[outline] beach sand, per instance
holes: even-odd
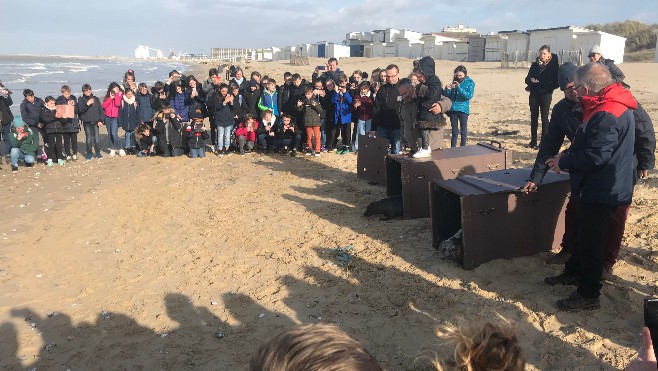
[[[429,357],[446,354],[433,330],[444,322],[496,320],[498,314],[515,322],[530,370],[584,370],[624,368],[641,344],[642,298],[658,294],[658,214],[658,178],[654,172],[637,186],[614,279],[604,285],[600,310],[582,313],[558,312],[555,301],[569,295],[574,288],[544,286],[543,277],[558,273],[562,267],[545,265],[546,253],[510,260],[493,261],[470,271],[440,259],[431,242],[431,219],[381,221],[361,216],[369,202],[385,197],[385,188],[356,179],[356,156],[329,154],[317,158],[251,154],[207,158],[202,160],[128,157],[76,162],[63,167],[24,169],[13,175],[6,164],[0,172],[2,214],[0,218],[0,367],[4,369],[202,369],[243,370],[259,344],[298,323],[334,323],[363,342],[387,370],[421,370]],[[524,147],[529,141],[529,113],[523,80],[527,69],[500,69],[496,63],[465,64],[476,84],[469,123],[469,144],[495,139],[514,152],[514,167],[531,166],[536,152]],[[621,64],[632,90],[654,120],[658,120],[658,64]],[[306,79],[324,60],[311,60],[311,66],[296,67],[284,62],[253,62],[243,65],[247,75],[254,69],[282,81],[283,71],[300,72]],[[341,59],[339,67],[348,72],[399,64],[403,76],[411,71],[410,59]],[[340,265],[333,248],[352,244],[357,252],[351,271]],[[444,83],[450,80],[456,62],[438,61],[437,70]],[[521,131],[515,136],[492,136],[493,129]],[[206,78],[208,65],[199,65],[195,76]],[[552,104],[562,98],[558,90]]]

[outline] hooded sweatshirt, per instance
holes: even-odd
[[[429,111],[433,104],[437,103],[441,100],[442,88],[440,79],[435,75],[435,63],[433,57],[425,56],[419,62],[419,67],[427,79],[424,83],[417,85],[417,100],[418,108],[417,121],[440,122],[446,122],[443,113],[435,115]]]
[[[583,122],[577,131],[572,145],[559,162],[559,167],[570,172],[572,194],[580,198],[583,202],[613,205],[627,205],[631,203],[633,193],[635,124],[632,110],[637,108],[637,102],[630,92],[623,88],[622,84],[613,84],[603,89],[597,96],[585,96],[580,99],[583,109]]]

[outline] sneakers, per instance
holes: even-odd
[[[110,149],[109,155],[111,156],[109,157],[114,157],[116,153],[114,149]]]
[[[297,156],[297,152],[294,148],[290,153],[291,158],[292,157],[296,157]]]
[[[17,172],[18,170],[18,166],[12,165],[11,164],[11,168],[12,172]]]
[[[308,149],[305,150],[305,155],[308,156],[312,156],[315,152],[315,151]]]
[[[577,286],[581,277],[567,274],[565,271],[559,274],[559,275],[551,277],[546,277],[544,280],[545,283],[552,286],[559,284],[564,285],[572,285]]]
[[[245,151],[244,150],[240,150],[239,154],[242,156],[244,156],[245,155]]]
[[[556,254],[549,257],[545,262],[548,264],[564,264],[570,257],[570,253],[565,251],[564,247],[560,252]]]
[[[99,152],[97,153],[96,154],[96,158],[100,160],[101,159],[103,158],[102,154]]]
[[[123,157],[124,155],[125,157],[126,153],[123,149],[120,149],[119,152],[119,156]]]
[[[87,153],[85,157],[86,161],[87,159],[88,161],[92,159],[93,157],[91,153]]]
[[[582,310],[592,310],[600,308],[600,301],[599,297],[593,298],[588,298],[581,295],[577,292],[573,292],[568,298],[562,299],[557,301],[557,307],[563,310],[576,312]]]
[[[349,154],[350,152],[349,148],[344,148],[340,150],[337,153],[340,155]]]
[[[430,149],[429,148],[427,149],[420,149],[415,153],[414,153],[412,157],[415,158],[425,158],[430,157],[431,153]]]
[[[315,157],[320,157],[320,153],[318,152],[314,152],[313,155]]]
[[[322,146],[320,150],[321,153],[326,153],[327,151],[328,150],[324,147],[326,146]]]
[[[62,159],[59,159],[58,161],[58,165],[62,166],[65,165],[66,161]]]
[[[50,167],[52,167],[54,165],[52,159],[48,159],[46,165]]]
[[[77,155],[72,155],[72,159],[73,161],[77,161]]]
[[[66,161],[72,161],[72,156],[66,156]]]

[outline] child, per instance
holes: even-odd
[[[212,97],[214,109],[215,122],[218,133],[218,142],[216,150],[217,155],[222,156],[225,154],[230,155],[231,133],[235,123],[233,111],[234,97],[233,95],[228,93],[228,86],[222,82],[218,91],[214,92]]]
[[[258,83],[254,80],[251,80],[248,85],[247,89],[245,89],[244,96],[245,108],[246,112],[251,114],[256,119],[260,117],[260,112],[258,108],[258,102],[261,96],[261,92],[258,87]]]
[[[48,96],[45,100],[45,105],[40,114],[40,122],[44,125],[47,138],[47,152],[48,159],[46,165],[52,167],[55,160],[61,167],[65,164],[62,145],[62,139],[63,127],[61,121],[56,116],[56,102],[54,97]]]
[[[339,76],[338,87],[337,91],[334,91],[332,97],[332,102],[335,108],[335,122],[336,126],[333,139],[337,138],[337,134],[336,130],[340,129],[342,145],[342,149],[337,154],[349,154],[349,149],[351,138],[351,106],[353,102],[353,98],[348,91],[348,80],[346,75],[341,73]]]
[[[137,105],[138,115],[140,123],[146,123],[152,126],[152,121],[155,111],[152,106],[156,98],[149,92],[148,86],[144,83],[139,83],[138,87],[138,91],[135,95],[137,101]]]
[[[258,123],[256,122],[251,114],[247,113],[244,117],[244,122],[240,123],[236,131],[236,135],[238,143],[238,147],[241,155],[245,155],[245,146],[250,153],[253,149],[256,141],[256,134],[258,127]]]
[[[86,160],[92,160],[92,143],[94,147],[95,153],[97,159],[102,159],[99,143],[99,127],[103,124],[104,116],[104,112],[100,100],[94,96],[90,85],[84,84],[82,88],[83,95],[78,102],[77,109],[79,113],[79,117],[82,122],[85,133],[86,149]]]
[[[301,141],[301,133],[297,129],[292,121],[291,116],[287,114],[283,114],[281,117],[282,123],[279,127],[278,138],[279,143],[279,147],[283,147],[283,153],[286,154],[288,153],[288,148],[293,148],[289,155],[292,157],[296,157],[296,149],[299,145]]]
[[[267,90],[263,92],[260,98],[258,103],[258,107],[262,112],[266,110],[272,110],[274,116],[279,117],[278,94],[276,85],[276,81],[274,79],[270,79],[267,83]]]
[[[182,138],[180,133],[181,125],[177,115],[172,108],[165,103],[162,110],[157,113],[154,120],[155,124],[154,128],[157,134],[157,142],[160,152],[163,157],[177,157],[183,155],[182,146]]]
[[[137,154],[138,157],[147,157],[151,156],[155,154],[155,147],[154,136],[151,136],[151,129],[149,125],[145,123],[139,125],[137,130],[139,135],[141,136],[139,140],[140,151]]]
[[[77,100],[75,96],[71,95],[71,90],[69,86],[65,85],[61,87],[62,95],[56,99],[56,105],[68,105],[74,107],[74,118],[65,118],[59,119],[63,127],[63,143],[67,161],[77,160],[77,134],[79,131],[79,120],[77,111],[75,111]]]
[[[19,159],[23,159],[27,167],[32,167],[34,164],[38,147],[38,135],[36,134],[36,130],[31,129],[20,117],[16,116],[13,121],[13,132],[10,134],[8,139],[11,147],[10,154],[11,167],[13,172],[18,171],[18,163]]]
[[[119,126],[125,131],[125,149],[128,154],[136,154],[136,144],[134,131],[140,123],[140,119],[138,113],[138,105],[133,91],[129,89],[125,91],[119,110],[118,121]]]
[[[45,132],[40,128],[39,119],[41,111],[44,106],[43,100],[35,96],[33,91],[30,89],[25,89],[23,93],[25,100],[20,104],[21,118],[25,122],[35,135],[38,143],[39,134],[41,135],[43,143],[45,144],[46,140]],[[36,155],[41,157],[44,161],[46,160],[45,149],[41,148]]]
[[[169,101],[170,107],[174,110],[177,115],[178,120],[182,123],[189,122],[189,105],[186,103],[185,94],[183,91],[183,87],[179,83],[175,83],[175,91]]]
[[[125,153],[122,147],[120,138],[118,134],[118,111],[121,104],[123,94],[120,89],[118,84],[116,82],[112,82],[109,86],[102,104],[105,116],[105,122],[107,129],[109,138],[110,148],[109,153],[111,157],[115,156],[116,150],[119,150],[119,155],[124,157]]]
[[[365,135],[371,131],[371,125],[373,113],[373,107],[374,101],[372,95],[370,82],[364,81],[359,84],[359,95],[356,96],[354,102],[354,110],[356,115],[357,121],[356,136],[354,142],[353,148],[355,152],[358,152],[358,141],[359,135]]]
[[[209,135],[203,126],[203,119],[193,119],[192,130],[188,134],[188,146],[190,150],[189,155],[190,158],[205,158],[205,142],[209,137]]]
[[[297,110],[302,113],[303,124],[306,130],[307,144],[309,151],[306,155],[312,155],[317,157],[320,155],[321,143],[320,128],[322,124],[321,115],[323,111],[321,105],[314,98],[314,86],[306,85],[304,89],[304,100],[299,100],[297,104]],[[315,138],[315,147],[312,146],[312,138]]]
[[[268,109],[263,112],[262,118],[262,122],[259,126],[256,133],[260,144],[265,152],[265,153],[269,153],[269,150],[274,147],[275,138],[277,130],[279,124],[279,120],[273,115],[272,111]]]
[[[229,90],[234,97],[233,102],[233,107],[234,119],[238,122],[244,120],[244,116],[247,112],[245,103],[244,98],[242,94],[242,91],[239,86],[233,80],[229,86]]]
[[[430,109],[433,104],[439,102],[441,99],[442,88],[440,79],[435,74],[435,62],[431,57],[427,56],[421,59],[418,63],[414,62],[417,66],[413,71],[419,81],[419,83],[416,88],[417,103],[418,107],[415,127],[419,132],[421,140],[421,148],[412,156],[415,158],[423,158],[430,157],[431,153],[431,149],[429,145],[429,134],[431,130],[436,130],[445,125],[445,119],[443,114],[437,115],[431,114]]]

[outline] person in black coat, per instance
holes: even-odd
[[[64,158],[66,157],[64,154],[62,144],[62,134],[64,129],[61,121],[62,120],[56,117],[56,101],[54,97],[48,96],[45,100],[45,105],[41,112],[40,120],[45,129],[47,140],[47,154],[48,158],[47,165],[52,167],[55,161],[60,165],[64,165],[65,163]]]
[[[11,148],[9,140],[9,136],[11,133],[11,125],[13,121],[14,116],[10,108],[13,103],[11,96],[12,93],[9,89],[5,88],[0,80],[0,123],[2,127],[2,132],[1,130],[4,146],[5,154],[9,155]]]
[[[549,120],[548,118],[553,92],[558,86],[558,74],[559,64],[557,55],[552,53],[549,46],[545,45],[539,49],[539,55],[536,60],[531,66],[529,71],[525,79],[526,89],[529,93],[529,102],[531,118],[531,140],[528,147],[536,149],[538,142],[537,129],[538,131],[538,121],[541,110],[542,132],[542,136],[547,133]]]
[[[173,109],[167,105],[163,109],[163,110],[157,113],[155,119],[154,127],[157,137],[157,143],[159,150],[163,157],[175,157],[183,155],[182,144],[182,137],[180,131],[181,125]]]
[[[244,97],[245,107],[246,113],[250,113],[254,117],[258,119],[260,118],[260,111],[258,108],[258,102],[261,96],[261,92],[258,87],[258,83],[252,79],[245,90]]]
[[[79,114],[79,118],[82,123],[85,132],[86,150],[86,160],[92,160],[92,144],[94,148],[96,158],[101,159],[102,157],[99,144],[99,127],[103,124],[105,117],[104,111],[100,99],[93,95],[92,90],[90,85],[84,84],[82,88],[83,96],[78,100],[77,109]]]

